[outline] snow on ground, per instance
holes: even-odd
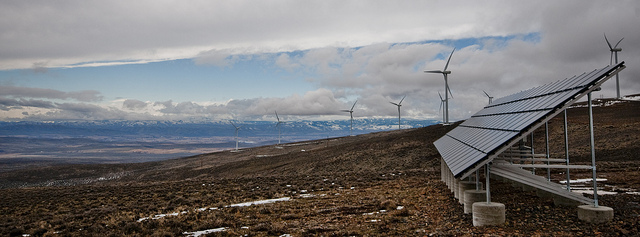
[[[222,228],[211,229],[199,231],[191,232],[183,232],[183,234],[188,236],[189,237],[198,237],[202,235],[206,235],[211,233],[222,232],[227,230],[227,227],[220,227]]]
[[[292,198],[288,197],[284,197],[282,198],[272,199],[260,200],[248,202],[233,204],[224,207],[245,207],[253,205],[260,205],[278,202],[283,201],[288,201]],[[188,211],[183,211],[181,212],[177,212],[166,214],[159,214],[155,215],[152,217],[144,217],[137,220],[137,222],[140,222],[151,219],[155,220],[163,218],[169,216],[175,216],[188,213]],[[194,209],[197,211],[216,210],[219,208],[214,207],[212,208],[200,208]]]
[[[577,179],[568,181],[570,182],[570,184],[586,183],[591,182],[594,180],[591,178],[588,178],[584,179]],[[596,182],[603,182],[607,181],[607,179],[601,178],[596,178]],[[567,182],[566,180],[561,180],[563,181],[559,181],[559,183],[564,184],[568,183]]]
[[[594,180],[591,178],[586,178],[584,179],[577,179],[568,181],[570,184],[578,184],[576,187],[572,186],[570,191],[577,193],[593,195],[593,187],[589,187],[582,185],[585,184],[590,183]],[[606,191],[599,188],[597,192],[598,195],[614,195],[621,194],[640,195],[640,192],[632,190],[624,190],[623,192],[615,191]],[[600,178],[596,178],[596,182],[604,182],[608,179]],[[565,180],[558,182],[562,184],[566,184],[568,182]],[[613,186],[608,186],[613,188],[611,190],[621,190]]]
[[[290,197],[282,197],[284,198],[271,199],[261,200],[249,202],[234,204],[225,207],[244,207],[254,205],[259,205],[273,203],[283,201],[289,201],[290,199]]]

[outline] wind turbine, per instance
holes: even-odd
[[[276,119],[277,117],[277,122],[276,126],[278,129],[278,145],[280,145],[281,141],[281,124],[285,122],[280,121],[279,117],[278,116],[277,111],[275,111]]]
[[[440,104],[439,111],[442,110],[443,104],[444,106],[445,101],[441,95],[441,94],[442,93],[438,92],[441,102]],[[444,124],[445,117],[444,110],[443,113],[443,122]]]
[[[494,97],[490,96],[487,92],[483,90],[484,94],[489,98],[489,104],[492,104],[492,101]]]
[[[606,36],[606,34],[604,34],[605,39],[607,43],[611,53],[610,60],[610,65],[612,64],[613,58],[615,54],[615,63],[618,64],[618,55],[617,55],[622,49],[617,47],[619,44],[624,38],[621,39],[612,47]],[[620,93],[619,81],[619,77],[617,73],[616,75],[616,81],[617,97],[615,98],[619,99],[621,98]]]
[[[406,95],[401,99],[401,101],[397,103],[391,102],[390,103],[397,106],[398,110],[398,118],[399,122],[398,124],[400,130],[401,127],[401,118],[400,107],[402,106],[401,104],[404,99],[405,99]]]
[[[238,132],[241,127],[242,126],[237,126],[232,122],[230,120],[230,123],[234,126],[235,130],[235,138],[236,146],[235,150],[237,153],[238,149]]]
[[[351,121],[350,136],[354,136],[352,135],[353,123],[353,112],[354,112],[353,110],[357,102],[357,100],[356,100],[350,110],[340,110],[343,112],[348,112],[350,113]]]
[[[443,74],[445,83],[445,96],[444,101],[445,99],[444,106],[444,111],[445,109],[444,115],[445,119],[443,124],[447,125],[449,124],[449,120],[448,107],[449,109],[448,103],[449,93],[451,92],[448,86],[448,74],[451,74],[451,71],[447,71],[448,66],[451,58],[455,50],[455,48],[454,48],[449,57],[445,66],[443,70],[437,70],[423,71],[426,73],[438,73]],[[450,98],[453,98],[452,94]]]

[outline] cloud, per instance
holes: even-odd
[[[539,30],[544,13],[558,6],[592,6],[592,2],[575,1],[540,3],[513,3],[501,1],[462,1],[448,2],[426,1],[386,1],[348,2],[333,0],[307,2],[289,1],[235,1],[231,2],[197,1],[186,4],[182,2],[143,1],[132,3],[104,1],[54,3],[50,2],[0,2],[0,13],[3,17],[0,31],[5,33],[0,39],[0,63],[2,69],[29,68],[36,62],[47,62],[48,67],[62,67],[74,65],[83,65],[88,62],[110,62],[126,60],[130,62],[193,58],[201,52],[209,52],[215,54],[203,54],[208,62],[224,65],[229,58],[223,56],[230,51],[234,54],[252,54],[286,52],[327,47],[356,47],[383,42],[412,42],[434,39],[449,39],[525,33]],[[65,16],[64,20],[53,20],[61,17]]]
[[[0,86],[0,94],[5,96],[9,96],[19,98],[23,97],[32,98],[61,99],[62,100],[73,99],[78,101],[89,102],[94,102],[101,101],[103,98],[98,91],[94,90],[85,90],[81,91],[65,92],[57,90],[50,89],[34,88],[27,87],[7,86]]]
[[[123,102],[123,108],[129,109],[132,110],[140,110],[146,108],[148,104],[146,102],[138,100],[132,99],[128,99],[124,101]]]

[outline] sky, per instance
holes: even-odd
[[[610,52],[603,34],[614,45],[621,39],[618,57],[628,67],[620,73],[621,95],[640,94],[640,31],[636,28],[640,20],[640,1],[609,1],[346,1],[342,0],[204,1],[0,1],[0,121],[108,120],[275,120],[274,111],[284,120],[313,120],[348,119],[350,114],[340,111],[350,108],[357,99],[353,114],[355,118],[397,117],[397,107],[389,102],[398,102],[405,96],[401,110],[403,118],[426,119],[441,119],[439,91],[444,95],[444,80],[441,74],[426,74],[424,70],[442,70],[451,51],[455,49],[448,68],[450,90],[449,111],[451,121],[466,119],[489,103],[484,91],[496,98],[502,97],[609,65]],[[615,97],[615,79],[610,79],[594,97]]]

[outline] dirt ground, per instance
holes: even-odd
[[[599,204],[614,208],[614,221],[602,224],[590,224],[578,220],[575,207],[555,206],[552,199],[537,197],[534,191],[525,191],[492,178],[492,201],[506,204],[506,222],[503,226],[473,227],[471,215],[463,213],[463,208],[440,180],[439,155],[431,143],[454,127],[438,125],[422,128],[248,149],[238,152],[221,152],[167,161],[124,165],[81,165],[48,167],[0,174],[0,235],[7,236],[28,234],[32,236],[183,236],[188,232],[216,230],[208,236],[377,236],[381,235],[452,236],[637,236],[640,230],[640,153],[640,109],[637,101],[595,108],[598,169],[598,178],[608,179],[598,184],[603,190],[618,193],[599,197]],[[584,139],[584,108],[569,110],[571,155],[572,164],[589,164],[588,134]],[[562,119],[556,118],[549,122],[552,144],[549,152],[555,156],[564,155]],[[544,129],[535,132],[535,147],[544,151]],[[590,171],[572,171],[572,178],[589,178]],[[554,170],[551,177],[556,181],[564,178],[563,170]],[[269,199],[266,204],[242,205],[238,204]]]

